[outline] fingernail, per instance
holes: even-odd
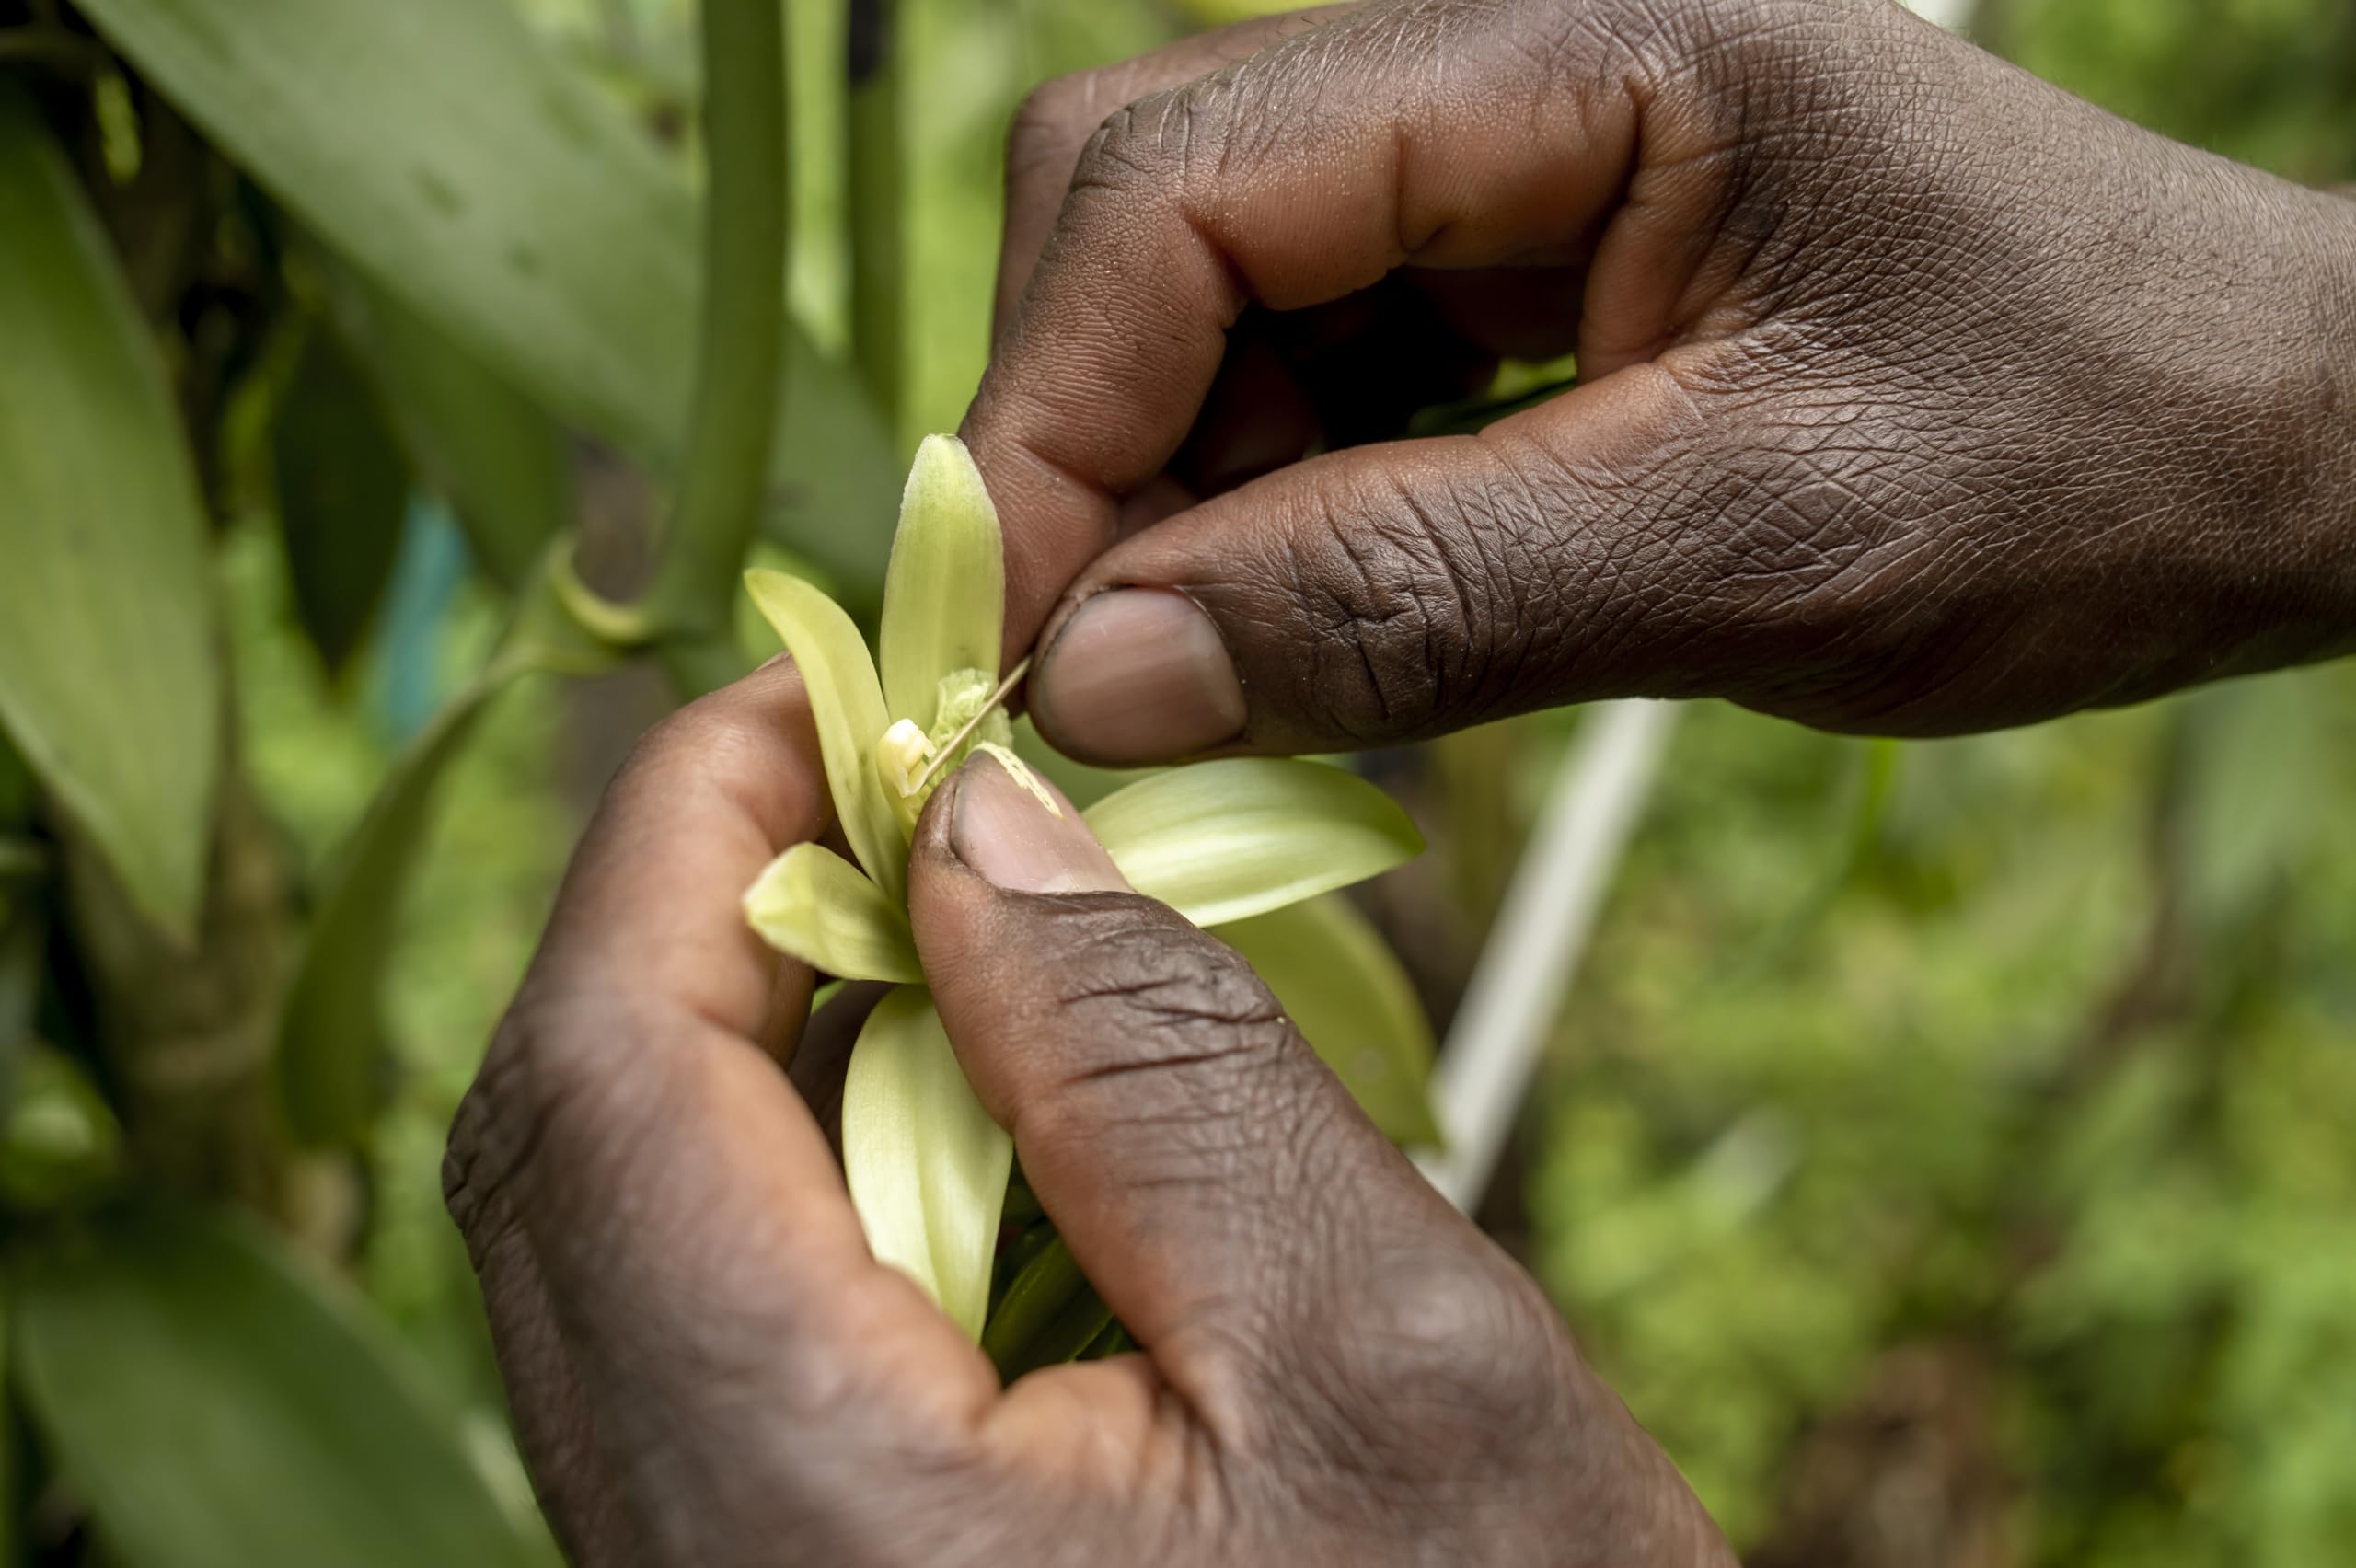
[[[1216,747],[1239,736],[1248,715],[1238,676],[1215,625],[1193,601],[1178,592],[1150,588],[1111,590],[1088,600],[1074,612],[1029,677],[1025,702],[1044,732],[1062,749],[1092,762],[1117,767],[1167,760]]]
[[[1126,892],[1127,883],[1072,804],[1012,755],[992,746],[978,750],[963,767],[951,824],[951,847],[961,859],[993,884],[1020,893]]]

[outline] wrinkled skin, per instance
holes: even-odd
[[[2298,188],[2122,123],[1878,0],[1423,0],[1258,25],[1035,94],[1016,129],[999,344],[965,429],[1012,534],[1014,631],[1048,626],[1033,707],[1051,740],[1084,757],[1099,749],[1042,700],[1060,608],[1114,584],[1176,586],[1210,612],[1241,674],[1251,718],[1236,749],[1308,752],[1418,737],[1509,712],[1611,695],[1717,696],[1832,729],[1927,735],[2021,722],[2350,649],[2356,623],[2356,202]],[[1389,433],[1415,404],[1461,394],[1494,354],[1534,358],[1576,350],[1583,385],[1476,436],[1364,444],[1299,462],[1308,448]],[[1164,521],[1115,546],[1124,513]]]
[[[964,773],[929,805],[911,859],[911,908],[934,995],[961,1060],[1077,1258],[1149,1352],[1034,1373],[1009,1389],[912,1283],[870,1260],[818,1117],[840,1075],[841,1035],[798,1041],[812,976],[750,937],[733,897],[776,851],[823,829],[824,779],[798,674],[782,662],[675,715],[641,744],[585,836],[541,949],[454,1129],[446,1191],[480,1275],[523,1447],[552,1523],[581,1564],[1293,1563],[1729,1562],[1713,1528],[1666,1459],[1584,1365],[1535,1284],[1437,1195],[1362,1116],[1240,957],[1161,905],[1129,894],[1015,894],[981,880],[946,839]]]
[[[2141,133],[1872,0],[1423,0],[1251,25],[1039,93],[1014,130],[999,343],[965,429],[1010,530],[1010,651],[1053,639],[1076,603],[1116,584],[1176,587],[1207,610],[1241,678],[1250,716],[1228,749],[1310,750],[1418,736],[1520,709],[1607,695],[1713,693],[1830,727],[1928,734],[2025,721],[2346,649],[2356,640],[2356,208]],[[800,1038],[812,977],[743,928],[736,894],[778,849],[825,832],[826,794],[799,680],[781,663],[681,712],[642,744],[585,837],[538,955],[454,1130],[447,1187],[481,1276],[526,1458],[558,1531],[581,1563],[1705,1563],[1732,1559],[1669,1465],[1584,1364],[1534,1286],[1384,1146],[1231,951],[1134,895],[1008,894],[983,881],[949,844],[954,778],[921,823],[910,874],[917,938],[954,1046],[1051,1214],[1144,1353],[999,1383],[912,1286],[868,1259],[821,1122],[843,1059],[840,1020]],[[1578,351],[1582,385],[1478,436],[1385,443],[1416,405],[1465,393],[1494,361]]]

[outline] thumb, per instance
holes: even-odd
[[[1366,1119],[1240,956],[1172,911],[1132,892],[1077,812],[1048,786],[984,753],[969,762],[930,801],[910,857],[910,898],[917,940],[941,1016],[967,1076],[991,1114],[1011,1130],[1025,1176],[1089,1278],[1174,1385],[1208,1418],[1266,1412],[1268,1385],[1296,1382],[1304,1367],[1333,1366],[1333,1346],[1395,1342],[1395,1326],[1364,1320],[1436,1289],[1486,1314],[1547,1313],[1516,1270],[1435,1193]],[[1359,1381],[1338,1368],[1322,1385]]]
[[[1735,444],[1758,433],[1686,389],[1691,364],[1633,366],[1472,434],[1358,446],[1295,464],[1170,517],[1111,548],[1080,572],[1042,637],[1024,700],[1042,734],[1068,755],[1104,766],[1134,766],[1221,751],[1309,753],[1403,742],[1526,710],[1605,696],[1754,696],[1763,671],[1788,677],[1806,661],[1790,625],[1778,632],[1761,582],[1788,590],[1811,566],[1796,501],[1763,522],[1754,516],[1775,457],[1772,442],[1741,459]]]

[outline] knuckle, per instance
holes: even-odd
[[[1533,663],[1551,643],[1567,611],[1556,547],[1561,517],[1570,503],[1552,479],[1486,463],[1474,470],[1445,474],[1360,473],[1318,487],[1293,525],[1284,529],[1259,588],[1272,599],[1294,605],[1307,638],[1264,678],[1289,685],[1294,705],[1355,743],[1370,744],[1411,737],[1439,724],[1469,723],[1544,698],[1542,673]]]
[[[1063,945],[1061,982],[1036,1004],[1048,1014],[1030,1034],[1060,1043],[1043,1048],[1035,1088],[1015,1111],[1016,1136],[1028,1147],[1123,1140],[1126,1157],[1157,1171],[1155,1180],[1231,1193],[1235,1170],[1296,1159],[1295,1144],[1319,1124],[1322,1102],[1338,1090],[1264,983],[1240,955],[1160,908],[1124,897],[1079,912]]]
[[[497,1029],[478,1076],[460,1103],[447,1140],[443,1167],[444,1201],[478,1265],[515,1229],[553,1148],[582,1136],[594,1136],[603,1106],[634,1091],[625,1078],[634,1054],[608,1047],[605,1032],[573,1028],[527,986]]]
[[[1157,910],[1153,919],[1128,917],[1098,920],[1078,935],[1057,1002],[1086,1036],[1102,1043],[1091,1073],[1166,1072],[1175,1069],[1212,1069],[1197,1075],[1242,1078],[1256,1071],[1265,1059],[1290,1050],[1289,1028],[1279,1004],[1239,954]]]
[[[722,693],[713,693],[668,714],[645,730],[631,745],[607,784],[603,800],[606,806],[642,791],[665,792],[703,769],[746,739],[740,729],[727,722]]]
[[[1048,78],[1030,90],[1018,106],[1009,126],[1006,153],[1009,183],[1017,184],[1043,175],[1059,180],[1068,175],[1080,150],[1091,130],[1104,118],[1110,96],[1106,90],[1107,74],[1101,71],[1081,71]]]
[[[1071,190],[1077,195],[1097,194],[1129,195],[1150,190],[1158,183],[1161,169],[1161,150],[1150,133],[1139,126],[1140,111],[1152,112],[1149,99],[1123,107],[1105,117],[1082,147],[1073,172]]]
[[[1307,1407],[1311,1439],[1322,1455],[1346,1457],[1343,1468],[1356,1479],[1380,1488],[1402,1482],[1428,1482],[1435,1472],[1494,1477],[1521,1470],[1575,1421],[1575,1360],[1558,1319],[1530,1280],[1498,1254],[1436,1247],[1401,1253],[1376,1265],[1374,1288],[1361,1292],[1314,1346],[1315,1358],[1301,1384],[1318,1394]]]
[[[1139,97],[1104,117],[1081,151],[1071,180],[1074,193],[1101,192],[1124,196],[1157,196],[1184,201],[1199,173],[1217,169],[1226,162],[1230,127],[1235,123],[1229,76],[1223,73]]]

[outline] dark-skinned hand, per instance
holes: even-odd
[[[912,917],[934,997],[960,1060],[1076,1258],[1145,1351],[1032,1373],[1002,1389],[990,1365],[909,1280],[872,1261],[818,1116],[840,1079],[840,1040],[800,1039],[813,976],[745,929],[737,896],[773,855],[822,831],[827,794],[799,676],[781,662],[679,712],[641,744],[583,840],[543,943],[454,1130],[445,1185],[479,1271],[523,1449],[546,1510],[576,1563],[719,1568],[977,1564],[1711,1564],[1732,1558],[1665,1458],[1585,1366],[1536,1285],[1438,1195],[1368,1122],[1238,955],[1126,886],[1071,810],[1056,818],[985,755],[941,786],[920,822],[910,866]]]
[[[1717,696],[1832,729],[1926,735],[2031,721],[2356,646],[2356,205],[2162,140],[2035,79],[1880,0],[1411,0],[1253,24],[1040,90],[1014,129],[997,352],[964,429],[1009,527],[1013,641],[1045,628],[1027,699],[1044,734],[1079,757],[1128,764],[1220,750],[1313,751],[1401,741],[1535,707],[1610,696]],[[1462,396],[1496,359],[1574,352],[1580,386],[1473,435],[1390,441],[1416,406]]]
[[[1375,744],[1593,696],[1716,694],[1832,728],[1931,733],[2024,721],[2348,649],[2356,634],[2355,209],[2129,128],[1873,0],[1418,0],[1252,25],[1043,91],[1015,130],[999,350],[965,428],[1010,532],[1011,654],[1044,630],[1029,704],[1050,738],[1097,761]],[[913,1286],[869,1260],[821,1128],[842,1033],[798,1041],[811,977],[743,930],[735,896],[773,852],[822,831],[825,797],[797,683],[773,668],[684,712],[641,749],[584,842],[544,945],[454,1133],[449,1190],[481,1273],[528,1462],[560,1532],[581,1562],[1726,1562],[1725,1547],[1658,1452],[1587,1369],[1530,1281],[1434,1197],[1367,1125],[1232,953],[1120,887],[1091,847],[1029,821],[983,762],[946,784],[922,823],[910,876],[919,945],[960,1058],[1083,1264],[1146,1351],[999,1384]],[[1474,391],[1496,361],[1578,352],[1580,386],[1473,436],[1392,442],[1415,409]]]

